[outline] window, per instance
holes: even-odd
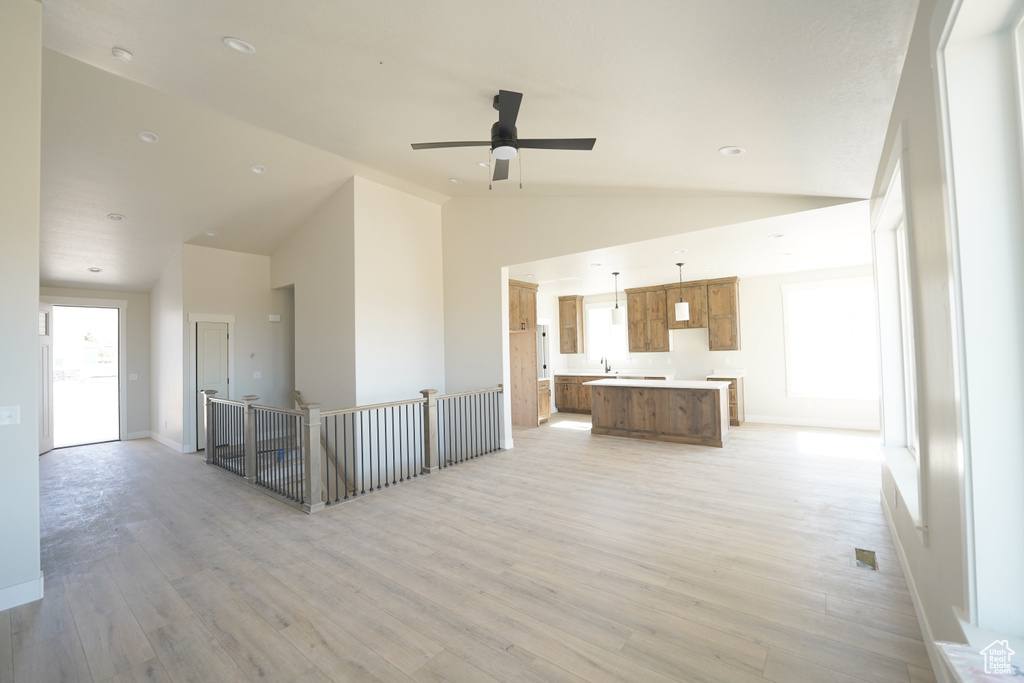
[[[599,362],[602,357],[606,357],[610,362],[628,359],[627,325],[611,325],[611,315],[615,303],[594,303],[585,305],[586,321],[586,335],[587,361],[595,363]],[[624,309],[624,305],[619,306]]]
[[[828,281],[790,284],[782,286],[788,396],[851,399],[877,399],[879,394],[876,323],[874,308],[874,291],[870,277]]]

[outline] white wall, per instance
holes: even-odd
[[[231,345],[235,355],[232,365],[235,374],[231,378],[230,397],[235,400],[244,395],[258,395],[260,404],[292,408],[291,388],[278,393],[279,374],[288,374],[288,368],[277,366],[274,350],[274,334],[281,324],[268,321],[273,309],[273,298],[270,286],[270,257],[185,244],[183,248],[183,304],[186,323],[190,314],[228,315],[235,317]],[[185,343],[190,346],[195,344],[191,325],[187,325]],[[186,387],[194,386],[188,382],[186,377]]]
[[[38,453],[39,435],[38,400],[38,331],[41,44],[41,4],[32,0],[8,0],[0,4],[0,83],[4,83],[0,106],[0,226],[0,287],[4,295],[0,300],[0,319],[4,320],[0,340],[0,406],[18,408],[21,417],[17,424],[0,426],[0,598],[0,610],[42,598],[43,582],[40,570],[40,545]]]
[[[140,438],[149,436],[150,424],[151,365],[150,360],[151,347],[150,294],[146,292],[115,291],[69,288],[44,288],[39,289],[42,296],[65,297],[92,300],[122,300],[127,302],[124,324],[126,328],[126,348],[120,351],[126,358],[126,372],[138,376],[134,382],[125,377],[127,420],[128,438]]]
[[[791,397],[787,394],[781,285],[798,282],[810,282],[870,276],[871,266],[866,266],[803,272],[741,279],[739,288],[741,351],[709,351],[707,329],[670,330],[671,351],[663,353],[633,353],[627,361],[612,362],[613,369],[674,370],[678,379],[703,379],[717,369],[745,369],[744,389],[746,418],[751,422],[877,430],[879,426],[879,400],[853,400]],[[586,354],[559,355],[557,367],[575,371],[588,370],[604,372],[599,363],[588,362]],[[612,301],[615,294],[584,297],[584,303]]]
[[[958,363],[953,331],[950,253],[947,239],[942,152],[934,64],[936,44],[952,2],[927,0],[922,1],[894,105],[873,196],[884,195],[883,178],[901,122],[908,133],[907,163],[903,168],[910,189],[906,198],[910,222],[912,286],[917,294],[915,332],[918,341],[919,421],[921,428],[921,480],[928,520],[927,534],[920,537],[906,507],[897,503],[895,482],[889,469],[883,465],[882,500],[893,522],[894,540],[906,562],[908,583],[918,606],[925,639],[956,640],[963,638],[952,608],[966,606],[965,553],[962,525],[962,491],[958,391],[954,369]]]
[[[271,291],[271,313],[281,316],[279,323],[271,324],[271,333],[272,357],[271,366],[275,369],[269,395],[281,397],[283,407],[294,408],[294,400],[292,394],[295,388],[295,344],[294,291],[293,287],[284,287]]]
[[[294,285],[295,347],[295,385],[307,402],[318,402],[328,410],[356,406],[355,333],[353,322],[355,313],[354,290],[354,178],[344,185],[303,225],[299,227],[271,257],[271,288]]]
[[[368,180],[355,177],[355,264],[356,400],[361,405],[417,398],[421,390],[430,388],[444,393],[444,307],[441,244],[441,206]]]
[[[153,438],[171,448],[182,451],[184,441],[183,384],[187,357],[184,343],[183,324],[182,252],[178,251],[169,262],[150,294],[150,327],[152,380],[150,402],[150,430]]]

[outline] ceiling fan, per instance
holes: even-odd
[[[517,156],[520,148],[575,150],[592,150],[597,138],[529,139],[518,139],[516,123],[523,95],[512,91],[500,90],[493,100],[493,106],[499,113],[499,120],[492,125],[490,141],[463,141],[420,143],[412,143],[413,150],[478,146],[489,146],[491,153],[495,159],[493,182],[508,179],[509,161]]]

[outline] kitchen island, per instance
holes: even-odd
[[[601,379],[584,384],[592,390],[592,434],[619,436],[722,447],[730,436],[728,382],[705,381]]]

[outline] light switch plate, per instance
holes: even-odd
[[[269,314],[269,322],[280,322],[280,315],[278,314]]]
[[[15,425],[20,424],[20,406],[9,406],[7,407],[0,407],[0,426],[7,425]]]
[[[261,371],[254,371],[253,376],[256,379],[261,379],[262,375]]]
[[[138,379],[138,375],[135,373],[129,373],[128,379],[131,381],[135,381]]]

